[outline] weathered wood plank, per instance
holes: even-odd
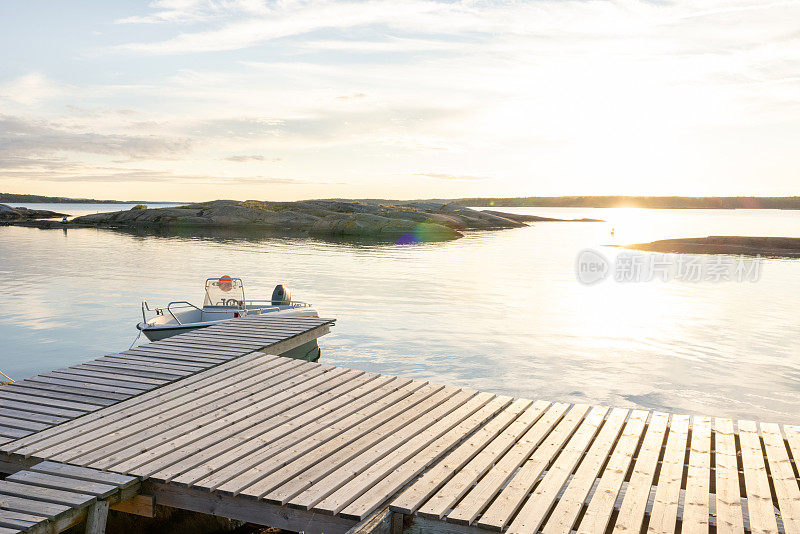
[[[115,388],[131,389],[140,392],[152,389],[154,386],[150,384],[144,384],[115,379],[111,379],[94,376],[78,375],[70,373],[66,373],[61,370],[57,370],[49,373],[44,373],[35,377],[28,379],[38,381],[42,379],[49,379],[58,380],[58,383],[73,384],[79,387],[84,387],[105,386]]]
[[[490,419],[511,402],[511,398],[498,397],[443,434],[427,447],[419,449],[409,460],[400,458],[401,462],[389,473],[379,474],[379,479],[373,479],[374,484],[340,512],[342,517],[364,519],[377,509],[411,480],[425,469],[433,462],[439,459],[460,440],[485,424]]]
[[[26,436],[31,434],[33,432],[30,430],[25,430],[17,428],[4,426],[0,425],[0,436],[8,438],[18,439]]]
[[[664,413],[654,412],[639,453],[613,529],[614,534],[622,534],[639,530],[642,526],[647,503],[661,452],[661,448],[665,438],[669,415]]]
[[[413,407],[395,414],[390,418],[386,418],[387,411],[379,412],[378,417],[367,421],[367,424],[354,427],[328,440],[323,447],[299,447],[294,450],[295,454],[300,451],[299,457],[281,469],[242,489],[239,493],[260,498],[284,484],[293,480],[301,480],[308,484],[308,479],[301,476],[316,472],[312,468],[325,459],[322,469],[344,465],[366,447],[381,442],[382,438],[417,420],[422,414],[435,420],[443,413],[448,413],[458,405],[469,400],[476,393],[459,391],[455,388],[445,388],[441,394],[437,394]],[[371,458],[365,458],[368,463]]]
[[[34,422],[0,415],[0,426],[9,428],[13,428],[35,432],[48,428],[50,425],[47,424]]]
[[[172,480],[178,478],[177,483],[189,485],[193,470],[199,468],[206,474],[214,470],[217,465],[233,463],[248,451],[264,450],[267,445],[281,439],[307,425],[320,425],[320,419],[332,420],[329,415],[344,404],[356,402],[360,393],[368,393],[391,381],[391,377],[381,377],[374,373],[360,373],[352,371],[338,376],[266,411],[259,411],[210,433],[191,435],[191,443],[176,450],[159,456],[158,464],[164,467],[144,466],[137,472],[152,472],[147,476],[159,480]]]
[[[338,450],[326,445],[335,439],[339,447],[345,446],[348,442],[358,438],[397,416],[412,409],[422,402],[437,404],[454,395],[458,389],[441,386],[426,386],[408,395],[400,395],[393,397],[393,403],[388,405],[375,403],[363,406],[351,415],[324,429],[308,434],[294,445],[280,448],[277,452],[271,447],[262,453],[247,457],[201,481],[204,486],[224,494],[236,495],[281,469],[285,472],[290,471],[283,479],[291,478],[296,472],[296,468],[300,463],[293,465],[290,464],[308,452],[324,446],[330,455]],[[268,455],[269,461],[264,460],[264,455]],[[231,476],[231,470],[237,475]],[[260,491],[254,495],[261,496]],[[304,465],[308,465],[307,458]]]
[[[25,392],[21,393],[16,390],[11,390],[4,386],[0,392],[0,402],[7,400],[35,405],[36,410],[41,406],[60,408],[59,407],[86,412],[96,410],[104,406],[100,404],[92,404],[88,402],[81,402],[71,401],[64,399],[59,399],[48,396],[39,395],[38,390],[30,390],[30,392]]]
[[[501,529],[508,525],[539,477],[548,467],[570,437],[579,426],[590,407],[584,404],[577,404],[572,407],[561,422],[530,457],[479,519],[478,526],[493,530]]]
[[[154,390],[132,398],[64,425],[56,429],[49,429],[15,443],[14,453],[27,456],[79,437],[86,437],[89,432],[103,428],[111,422],[145,412],[156,406],[165,406],[169,403],[193,402],[196,398],[223,388],[217,384],[232,375],[238,375],[244,380],[256,375],[260,371],[262,366],[280,366],[284,362],[276,362],[274,357],[259,355],[252,355],[241,358]],[[188,387],[193,389],[189,395],[184,390]],[[87,439],[96,438],[94,434]],[[104,431],[98,435],[106,435]]]
[[[130,458],[131,454],[141,456],[149,449],[146,443],[166,441],[183,430],[187,426],[200,425],[224,416],[224,407],[237,402],[242,409],[250,401],[254,404],[276,393],[276,388],[282,386],[288,388],[306,381],[321,373],[334,372],[333,368],[320,366],[303,373],[303,367],[289,362],[282,367],[283,372],[276,372],[267,379],[254,380],[248,385],[247,381],[229,384],[224,388],[218,384],[218,391],[201,397],[194,395],[185,395],[174,401],[105,425],[102,428],[42,452],[51,459],[104,469]],[[177,418],[182,418],[181,425],[176,425],[173,421]],[[189,402],[203,398],[206,402]],[[128,451],[127,455],[119,455],[119,451]]]
[[[508,533],[537,532],[544,521],[545,515],[549,512],[559,493],[601,426],[608,411],[608,407],[594,407],[562,449],[557,459],[550,467],[532,494],[521,508],[515,519],[510,523]],[[618,424],[613,433],[615,438],[627,414],[626,410],[615,414],[615,419],[611,424]]]
[[[692,422],[692,429],[691,446],[687,476],[681,532],[685,534],[709,534],[709,510],[711,469],[711,418],[695,416]]]
[[[70,507],[62,505],[50,503],[6,495],[0,495],[0,508],[9,511],[29,514],[52,519],[58,515],[69,510]]]
[[[34,389],[40,392],[66,393],[91,399],[87,402],[94,403],[109,401],[113,403],[118,401],[127,399],[132,395],[138,394],[139,390],[131,390],[127,393],[117,393],[94,387],[90,388],[82,387],[76,387],[76,385],[68,385],[31,379],[16,383],[17,387],[28,389]]]
[[[97,482],[115,486],[121,489],[129,487],[138,481],[137,477],[108,472],[99,471],[94,469],[89,469],[77,466],[48,461],[45,461],[28,468],[29,471],[48,474],[68,478],[92,482]]]
[[[451,497],[456,491],[453,477],[463,476],[464,473],[473,473],[474,466],[483,473],[489,468],[495,459],[506,452],[520,436],[532,426],[550,404],[541,400],[532,405],[528,399],[519,399],[477,433],[466,440],[443,461],[428,471],[391,504],[391,510],[406,514],[413,514],[424,504],[431,504],[433,496],[445,495],[449,497],[445,511],[462,495]]]
[[[744,530],[738,469],[738,455],[735,440],[733,420],[717,418],[715,422],[715,464],[716,512],[717,516],[716,525],[718,534],[743,534]]]
[[[113,404],[118,401],[110,399],[95,396],[91,396],[84,393],[75,394],[77,393],[62,391],[58,387],[51,386],[47,389],[43,389],[32,387],[26,382],[21,382],[3,387],[4,390],[20,395],[49,398],[53,399],[57,402],[62,401],[73,402],[95,406],[96,409]]]
[[[176,477],[172,478],[172,482],[184,486],[191,486],[197,484],[205,488],[211,489],[247,471],[251,465],[262,464],[275,455],[313,435],[320,436],[343,428],[344,421],[350,418],[350,423],[354,426],[367,417],[366,412],[372,413],[401,400],[422,388],[426,383],[412,382],[406,379],[396,379],[373,390],[368,386],[355,391],[352,397],[342,396],[341,401],[333,400],[326,405],[330,407],[330,413],[312,411],[298,417],[291,416],[277,427],[268,422],[261,425],[254,425],[254,434],[245,434],[245,441],[233,447],[222,445],[208,447],[211,458],[198,463],[188,462],[192,467]],[[159,473],[152,475],[162,477],[172,475]]]
[[[0,416],[4,416],[21,420],[44,424],[49,426],[58,424],[67,420],[67,418],[63,417],[35,413],[22,409],[16,409],[0,408]]]
[[[766,466],[764,460],[764,453],[761,444],[756,423],[752,421],[743,421],[738,422],[741,453],[747,498],[750,529],[753,534],[772,533],[778,533],[777,523],[774,511]]]
[[[629,410],[613,409],[598,435],[557,504],[542,530],[547,534],[568,534],[571,530],[592,487],[606,459],[619,439]],[[631,414],[630,420],[626,426],[622,439],[632,434],[638,439],[647,417],[646,412],[637,411]]]
[[[673,534],[675,530],[683,471],[684,461],[686,453],[689,424],[689,416],[683,415],[673,415],[657,484],[657,488],[647,532],[654,534]]]
[[[100,498],[105,498],[113,494],[118,491],[117,486],[82,480],[43,473],[38,473],[30,471],[24,470],[9,476],[6,480],[14,482],[47,488],[61,490],[90,495]]]
[[[42,501],[72,507],[85,505],[96,500],[95,496],[56,489],[42,487],[19,483],[8,480],[0,481],[0,494],[5,495]]]
[[[303,509],[310,509],[313,505],[345,484],[354,483],[360,486],[365,484],[356,482],[359,478],[364,479],[364,473],[375,469],[378,464],[389,456],[395,458],[402,457],[405,447],[412,438],[415,443],[424,446],[426,438],[433,439],[434,428],[443,418],[450,418],[459,407],[456,403],[448,410],[447,402],[423,412],[424,416],[406,421],[399,418],[386,425],[380,427],[352,443],[338,453],[326,458],[312,467],[302,472],[263,496],[266,501],[284,505],[291,499],[294,506]]]
[[[68,418],[74,418],[87,413],[83,410],[75,410],[59,408],[54,406],[48,406],[21,401],[11,400],[3,397],[0,401],[0,408],[16,410],[21,411]]]
[[[556,403],[550,407],[540,419],[525,434],[486,474],[466,495],[447,517],[447,521],[459,524],[471,524],[500,491],[503,486],[509,481],[516,471],[540,445],[551,431],[561,420],[569,405],[562,403]]]
[[[134,472],[133,464],[137,473],[147,477],[151,471],[156,471],[184,458],[183,446],[190,446],[198,439],[235,424],[256,412],[278,416],[282,409],[289,408],[294,397],[302,396],[319,384],[325,384],[346,373],[344,369],[316,367],[303,372],[304,366],[299,366],[295,372],[281,375],[282,380],[268,379],[261,383],[262,390],[250,394],[240,393],[183,413],[176,422],[175,416],[136,434],[134,440],[116,441],[90,455],[78,458],[79,462],[98,468],[113,468],[117,471]],[[171,451],[182,451],[176,455],[171,455]]]
[[[785,532],[789,534],[795,534],[800,533],[800,490],[779,425],[762,423],[761,431],[768,462]]]
[[[31,527],[48,519],[46,517],[13,511],[0,508],[0,527],[19,529],[16,531],[22,531],[27,530]]]

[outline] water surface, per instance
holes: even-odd
[[[662,210],[530,208],[512,211],[555,217],[589,217],[605,219],[608,223],[540,223],[521,229],[472,233],[456,241],[402,246],[384,243],[276,237],[259,233],[193,232],[156,236],[90,229],[50,230],[0,226],[0,296],[0,369],[17,379],[128,348],[134,340],[142,299],[156,306],[175,299],[201,303],[203,279],[224,274],[242,277],[249,298],[268,298],[275,283],[288,284],[296,299],[313,302],[322,316],[339,319],[332,333],[321,340],[324,362],[460,385],[517,396],[798,423],[800,404],[800,260],[764,259],[758,282],[667,282],[617,283],[610,279],[590,287],[575,280],[575,260],[579,251],[591,247],[612,258],[619,250],[604,245],[709,235],[764,235],[800,237],[800,212],[761,210]],[[125,207],[58,204],[48,208],[76,215]]]

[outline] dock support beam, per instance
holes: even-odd
[[[108,501],[102,500],[95,503],[88,509],[85,534],[105,534],[109,508],[109,505]]]

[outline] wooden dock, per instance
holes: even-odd
[[[800,427],[602,407],[516,399],[472,390],[254,352],[224,360],[0,445],[0,471],[30,470],[44,461],[132,477],[141,482],[139,492],[153,496],[158,504],[307,533],[419,532],[612,533],[800,533],[800,488],[797,469],[800,456]],[[248,350],[235,326],[204,330],[204,341],[215,346]],[[140,370],[161,373],[141,355]],[[200,346],[191,357],[219,357]],[[182,349],[185,334],[171,339],[174,348]],[[155,358],[179,354],[164,346]],[[6,493],[0,486],[0,511]]]
[[[42,374],[22,381],[6,384],[0,387],[0,444],[24,437],[81,416],[113,405],[147,391],[155,389],[255,351],[273,354],[281,354],[328,332],[334,320],[311,317],[283,318],[269,318],[265,316],[250,316],[238,321],[211,327],[143,345],[117,354],[113,354],[82,364]]]

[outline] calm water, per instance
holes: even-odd
[[[524,214],[603,218],[609,223],[542,223],[523,229],[474,233],[457,241],[410,246],[230,235],[142,236],[104,230],[78,229],[66,231],[0,227],[0,370],[19,378],[128,348],[136,336],[135,323],[141,319],[140,300],[162,305],[173,299],[201,302],[204,278],[226,274],[243,277],[250,298],[267,298],[276,282],[289,285],[296,299],[313,302],[322,316],[338,318],[334,332],[321,340],[324,362],[451,383],[510,395],[799,423],[800,411],[800,260],[764,260],[758,282],[664,282],[620,283],[609,280],[590,287],[576,282],[575,259],[581,249],[594,248],[613,258],[616,250],[602,245],[714,234],[800,236],[800,213],[779,211],[519,209]],[[50,208],[76,215],[121,207],[57,205]]]

